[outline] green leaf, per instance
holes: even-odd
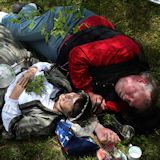
[[[33,27],[34,26],[34,22],[32,21],[29,25],[29,26],[30,31]]]
[[[44,82],[46,82],[47,81],[44,75],[38,75],[40,76],[36,76],[27,84],[26,89],[26,93],[31,94],[33,91],[36,95],[40,95],[40,96],[46,92],[46,88]]]

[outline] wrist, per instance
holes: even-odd
[[[32,67],[28,70],[31,75],[34,76],[36,73],[38,69],[35,65],[34,67]]]
[[[91,91],[89,92],[86,93],[91,97],[95,94],[94,92]]]
[[[16,94],[12,94],[8,97],[13,100],[18,100],[19,96]]]
[[[104,128],[103,125],[102,125],[99,123],[97,123],[97,124],[94,131],[96,134],[99,133],[100,130]]]

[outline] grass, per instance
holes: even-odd
[[[153,73],[156,78],[160,81],[160,74],[159,70],[160,62],[160,5],[157,5],[146,0],[98,0],[88,0],[90,1],[85,1],[84,6],[96,12],[96,13],[104,16],[114,23],[116,25],[117,29],[130,36],[138,40],[142,44],[145,54],[148,59]],[[67,157],[63,155],[59,146],[56,140],[48,137],[47,139],[32,139],[25,141],[16,141],[6,140],[0,139],[0,159],[7,160],[62,160],[64,159],[73,160],[77,159],[72,157]],[[152,133],[144,135],[137,135],[129,142],[123,142],[123,145],[127,147],[128,143],[132,143],[141,147],[143,152],[142,160],[159,160],[160,146],[160,129],[154,129],[156,130]],[[10,11],[10,6],[15,0],[7,0],[0,0],[0,9],[4,11]],[[90,157],[84,157],[78,159],[82,160],[96,160],[96,157],[88,156]]]

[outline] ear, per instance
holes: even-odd
[[[146,85],[148,84],[148,81],[143,77],[141,76],[136,79],[137,81]]]

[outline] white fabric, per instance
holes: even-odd
[[[8,13],[1,11],[0,14],[0,23],[2,23],[2,21],[3,17],[7,15]]]
[[[157,4],[160,4],[160,0],[148,0],[150,1]]]
[[[52,110],[54,105],[54,102],[50,98],[51,93],[55,92],[56,94],[59,90],[59,89],[48,82],[47,81],[45,82],[46,92],[42,95],[41,96],[37,95],[34,93],[29,94],[25,92],[25,90],[23,91],[18,100],[14,100],[9,98],[10,95],[13,89],[16,84],[17,80],[27,71],[24,71],[17,76],[15,81],[9,86],[5,95],[5,103],[2,110],[2,118],[3,124],[7,132],[10,123],[12,119],[22,114],[19,108],[19,104],[23,104],[34,100],[38,100],[46,107]],[[40,75],[44,75],[44,72],[41,70],[48,70],[51,68],[51,64],[49,63],[43,62],[39,62],[33,65],[34,67],[35,65],[38,69],[38,70],[35,76]]]

